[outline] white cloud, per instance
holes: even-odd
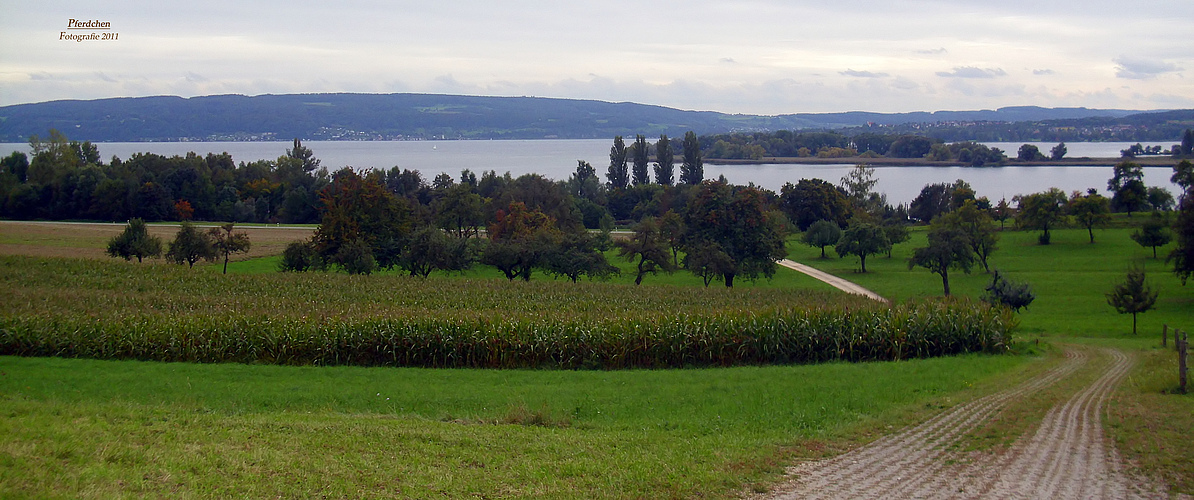
[[[1125,56],[1121,56],[1113,60],[1117,65],[1116,74],[1117,78],[1142,80],[1155,78],[1159,75],[1181,71],[1183,70],[1175,64],[1159,60]]]
[[[842,75],[860,78],[884,78],[890,76],[889,74],[880,72],[861,71],[857,71],[850,69],[840,72]]]
[[[951,72],[937,72],[936,75],[942,77],[953,78],[984,79],[1006,76],[1006,72],[999,68],[989,69],[980,68],[971,66],[964,66],[962,67],[955,67]]]

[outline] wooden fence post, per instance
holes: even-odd
[[[1168,326],[1167,324],[1163,324],[1162,339],[1162,347],[1167,347]]]
[[[1180,341],[1178,338],[1179,331],[1175,331],[1175,343],[1178,347],[1179,367],[1179,377],[1180,391],[1183,395],[1187,393],[1187,380],[1188,368],[1187,364],[1188,336],[1185,332],[1180,332]]]

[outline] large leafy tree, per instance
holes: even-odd
[[[610,152],[610,163],[606,176],[608,183],[610,189],[625,189],[629,184],[630,179],[627,162],[629,152],[626,147],[622,136],[615,136]]]
[[[632,227],[633,233],[629,239],[615,241],[619,256],[634,263],[637,259],[635,284],[639,286],[646,274],[654,274],[659,271],[672,272],[675,268],[667,253],[667,243],[655,218],[647,217]]]
[[[1113,176],[1108,182],[1108,189],[1113,195],[1111,199],[1111,206],[1116,211],[1127,211],[1130,217],[1133,211],[1142,211],[1147,204],[1147,189],[1143,181],[1143,167],[1137,163],[1125,161],[1118,164],[1114,167]]]
[[[346,168],[336,172],[331,183],[320,191],[321,209],[321,222],[313,237],[315,248],[322,256],[331,260],[347,242],[359,240],[370,250],[376,263],[385,269],[397,265],[404,241],[412,226],[412,214],[407,202],[386,189],[382,174],[373,170],[362,176],[350,169]],[[354,252],[362,248],[355,245]]]
[[[455,233],[458,238],[463,238],[476,235],[480,226],[484,225],[483,199],[475,191],[475,187],[471,184],[462,182],[451,186],[443,192],[441,197],[437,198],[433,203],[433,208],[437,225],[441,228]]]
[[[703,159],[699,140],[694,131],[688,131],[685,135],[683,142],[683,163],[681,169],[680,181],[682,184],[695,185],[704,180]]]
[[[1017,210],[1016,221],[1023,228],[1043,231],[1038,240],[1040,244],[1045,245],[1049,244],[1051,240],[1050,230],[1064,222],[1066,217],[1064,208],[1068,202],[1065,195],[1060,189],[1050,188],[1049,190],[1020,197]]]
[[[1108,199],[1094,192],[1090,192],[1085,195],[1073,194],[1068,203],[1068,211],[1075,219],[1077,223],[1088,230],[1089,242],[1093,244],[1095,242],[1093,228],[1106,226],[1110,220],[1110,203]]]
[[[850,225],[843,233],[834,250],[841,256],[854,255],[860,257],[861,272],[866,273],[865,261],[868,256],[886,252],[891,244],[882,227],[872,224],[859,222]]]
[[[949,271],[954,268],[968,273],[974,262],[975,255],[967,234],[957,214],[951,214],[937,218],[931,225],[928,235],[928,246],[914,250],[908,264],[909,270],[919,265],[942,277],[944,295],[948,297],[951,293],[949,278]]]
[[[540,265],[547,254],[558,245],[562,236],[553,218],[538,210],[529,209],[523,202],[512,202],[506,209],[498,211],[496,221],[488,227],[489,242],[482,254],[482,263],[496,267],[510,280],[520,278],[529,282],[534,268]]]
[[[690,249],[717,245],[732,264],[721,271],[726,287],[732,287],[736,277],[740,276],[749,280],[762,276],[771,277],[774,273],[776,261],[786,256],[783,222],[768,210],[764,194],[755,187],[732,187],[722,181],[704,181],[700,185],[689,204],[685,216],[685,223],[688,228],[684,246]]]
[[[400,266],[412,276],[427,277],[432,271],[461,271],[470,268],[475,258],[469,244],[469,240],[464,238],[453,238],[440,229],[429,226],[422,226],[411,233],[401,256]]]
[[[670,185],[674,184],[674,153],[668,136],[665,133],[656,144],[656,162],[654,166],[654,170],[655,182],[662,185]]]
[[[214,260],[217,254],[210,236],[197,228],[189,222],[182,222],[179,230],[170,245],[166,255],[167,260],[180,265],[184,263],[193,268],[194,263],[201,259]]]
[[[1167,257],[1167,262],[1174,263],[1174,274],[1181,279],[1183,285],[1185,285],[1189,277],[1194,274],[1194,195],[1191,188],[1187,188],[1181,202],[1180,208],[1174,228],[1176,234],[1177,246]]]
[[[975,200],[967,200],[962,206],[952,213],[941,216],[943,223],[954,224],[964,233],[973,254],[979,260],[985,272],[990,272],[988,261],[991,254],[998,249],[998,243],[999,235],[995,230],[993,221],[987,211],[979,209]]]
[[[583,275],[593,279],[605,279],[621,271],[609,263],[600,249],[601,236],[582,231],[565,234],[560,238],[559,243],[549,250],[544,257],[541,267],[549,274],[566,277],[574,283]]]
[[[160,238],[150,235],[144,220],[137,218],[130,220],[124,231],[110,240],[107,247],[107,254],[113,257],[119,257],[128,260],[135,256],[140,264],[145,257],[155,257],[161,255],[162,249],[162,242]]]
[[[632,172],[634,185],[642,185],[650,183],[649,170],[648,172],[649,162],[649,151],[647,142],[645,136],[637,134],[632,149],[633,167]]]
[[[247,252],[251,249],[251,242],[248,234],[243,232],[234,232],[234,224],[227,223],[220,226],[209,229],[208,233],[213,249],[217,255],[223,257],[223,274],[227,274],[227,267],[230,255],[229,254]]]
[[[1111,293],[1107,294],[1108,304],[1115,308],[1120,314],[1133,314],[1133,334],[1137,334],[1137,315],[1151,309],[1156,301],[1158,293],[1146,283],[1144,270],[1137,266],[1133,266],[1129,270],[1125,281],[1115,286]]]
[[[851,213],[847,194],[839,188],[821,179],[801,179],[797,184],[785,183],[781,189],[780,202],[782,210],[802,232],[818,220],[828,220],[844,227]]]

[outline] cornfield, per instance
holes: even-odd
[[[423,279],[400,276],[353,276],[314,273],[242,276],[227,276],[160,265],[0,257],[0,280],[6,289],[0,309],[0,354],[167,361],[264,363],[302,365],[416,366],[420,367],[614,369],[887,360],[1007,350],[1015,322],[1011,314],[975,301],[923,301],[890,307],[855,298],[805,291],[749,289],[734,290],[539,281],[527,283],[499,280]]]

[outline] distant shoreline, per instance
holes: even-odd
[[[856,156],[837,158],[805,157],[767,157],[756,160],[752,159],[705,159],[704,163],[715,165],[749,165],[772,164],[826,165],[855,164],[865,164],[876,167],[928,166],[951,167],[970,167],[970,163],[955,161],[931,161],[920,158],[872,158]],[[994,168],[1002,166],[1113,166],[1125,161],[1130,161],[1144,166],[1157,167],[1171,167],[1181,160],[1169,157],[1116,158],[1066,158],[1056,161],[1024,161],[1009,159],[1001,164],[986,164],[977,168]]]

